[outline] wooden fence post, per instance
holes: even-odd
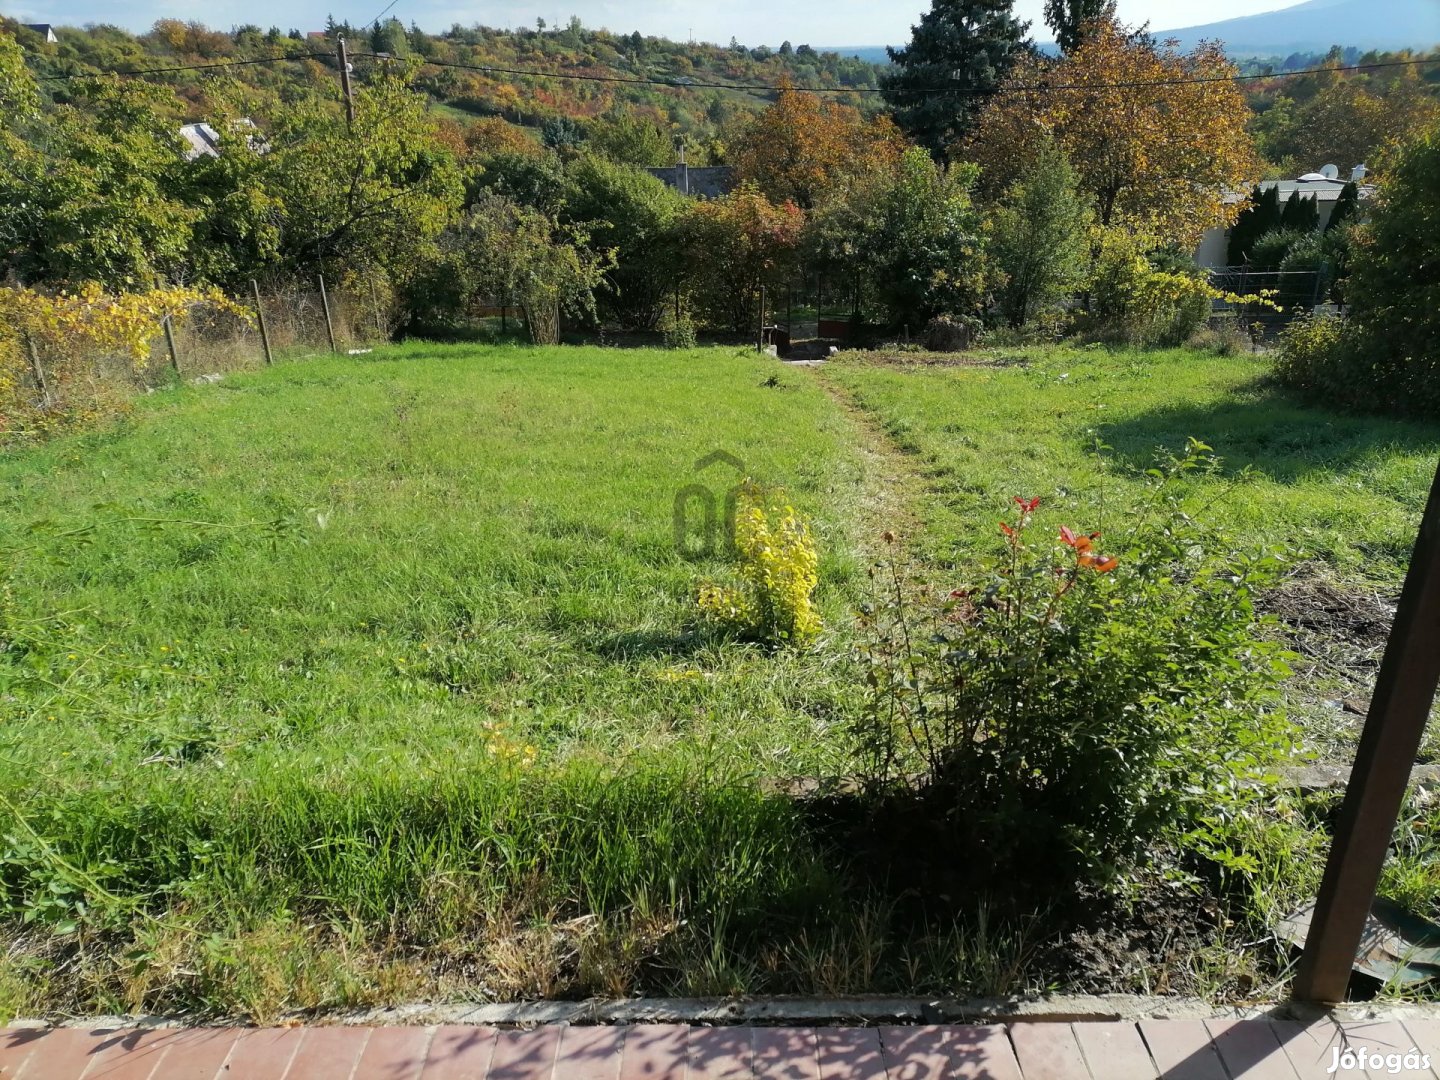
[[[273,359],[258,283],[252,278],[252,287],[258,326],[262,342],[266,364],[268,366],[273,364]]]
[[[1292,994],[1296,999],[1323,1002],[1343,1001],[1402,803],[1440,679],[1440,474],[1437,470],[1411,559],[1339,816]]]
[[[378,292],[374,280],[369,282],[372,301],[372,306],[377,334],[377,340],[382,343],[387,336],[383,326],[378,298]]]
[[[44,371],[33,339],[28,332],[24,332],[23,336],[29,362],[38,387],[41,393],[43,404],[48,408],[52,401]]]
[[[167,347],[172,369],[178,375],[180,371],[177,349],[173,330],[171,317],[167,312],[162,321]]]
[[[319,274],[318,279],[321,299],[330,349],[332,353],[337,352],[330,307],[323,274]]]

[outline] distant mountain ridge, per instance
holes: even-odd
[[[1440,45],[1440,0],[1307,0],[1292,6],[1268,12],[1182,28],[1152,30],[1158,39],[1177,38],[1185,49],[1191,48],[1202,40],[1221,40],[1231,55],[1283,56],[1295,53],[1323,53],[1335,45],[1367,50],[1429,49]],[[827,51],[881,65],[889,64],[886,46],[826,46]],[[1049,42],[1038,42],[1042,50],[1049,51],[1055,47]]]
[[[1220,40],[1231,55],[1286,55],[1297,52],[1324,52],[1335,44],[1369,50],[1427,49],[1440,45],[1440,3],[1435,0],[1308,0],[1293,6],[1274,11],[1189,27],[1153,31],[1158,38],[1177,38],[1186,49],[1203,40]]]

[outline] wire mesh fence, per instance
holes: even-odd
[[[178,378],[194,380],[281,362],[374,346],[389,340],[392,329],[390,313],[380,292],[366,289],[321,290],[318,280],[314,288],[291,287],[263,291],[236,299],[237,311],[206,304],[195,305],[181,318],[155,325],[147,357],[93,347],[41,340],[30,343],[25,388],[52,407],[79,399],[154,388]]]

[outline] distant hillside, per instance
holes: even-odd
[[[414,85],[432,99],[440,115],[459,124],[495,116],[540,134],[550,125],[548,139],[563,142],[576,134],[562,119],[587,124],[603,116],[637,118],[666,132],[650,165],[666,165],[674,159],[669,134],[687,135],[695,152],[691,163],[704,164],[712,146],[723,146],[722,131],[769,104],[780,81],[834,91],[830,99],[871,113],[883,105],[874,94],[854,93],[875,88],[879,69],[867,61],[802,44],[779,47],[682,43],[639,33],[619,34],[584,27],[577,18],[560,27],[506,30],[474,25],[431,35],[393,18],[368,28],[332,22],[318,40],[298,31],[248,25],[217,32],[195,22],[162,20],[138,36],[109,25],[56,26],[53,41],[0,15],[0,33],[14,34],[41,80],[98,72],[176,67],[182,70],[151,78],[176,89],[176,121],[204,120],[208,106],[204,79],[183,65],[218,65],[239,61],[228,73],[261,93],[247,107],[260,121],[284,108],[292,87],[330,80],[336,36],[346,37],[360,79],[379,65],[378,54],[422,61]],[[309,55],[316,58],[270,62],[271,57]]]
[[[1202,39],[1222,41],[1232,55],[1286,55],[1296,52],[1323,52],[1333,45],[1350,46],[1363,50],[1428,49],[1440,43],[1440,4],[1435,0],[1310,0],[1282,10],[1179,29],[1155,31],[1158,37],[1176,37],[1187,49]]]

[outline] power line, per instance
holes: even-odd
[[[367,24],[361,25],[378,25],[380,19],[388,13],[400,0],[391,0],[383,10],[373,19]]]

